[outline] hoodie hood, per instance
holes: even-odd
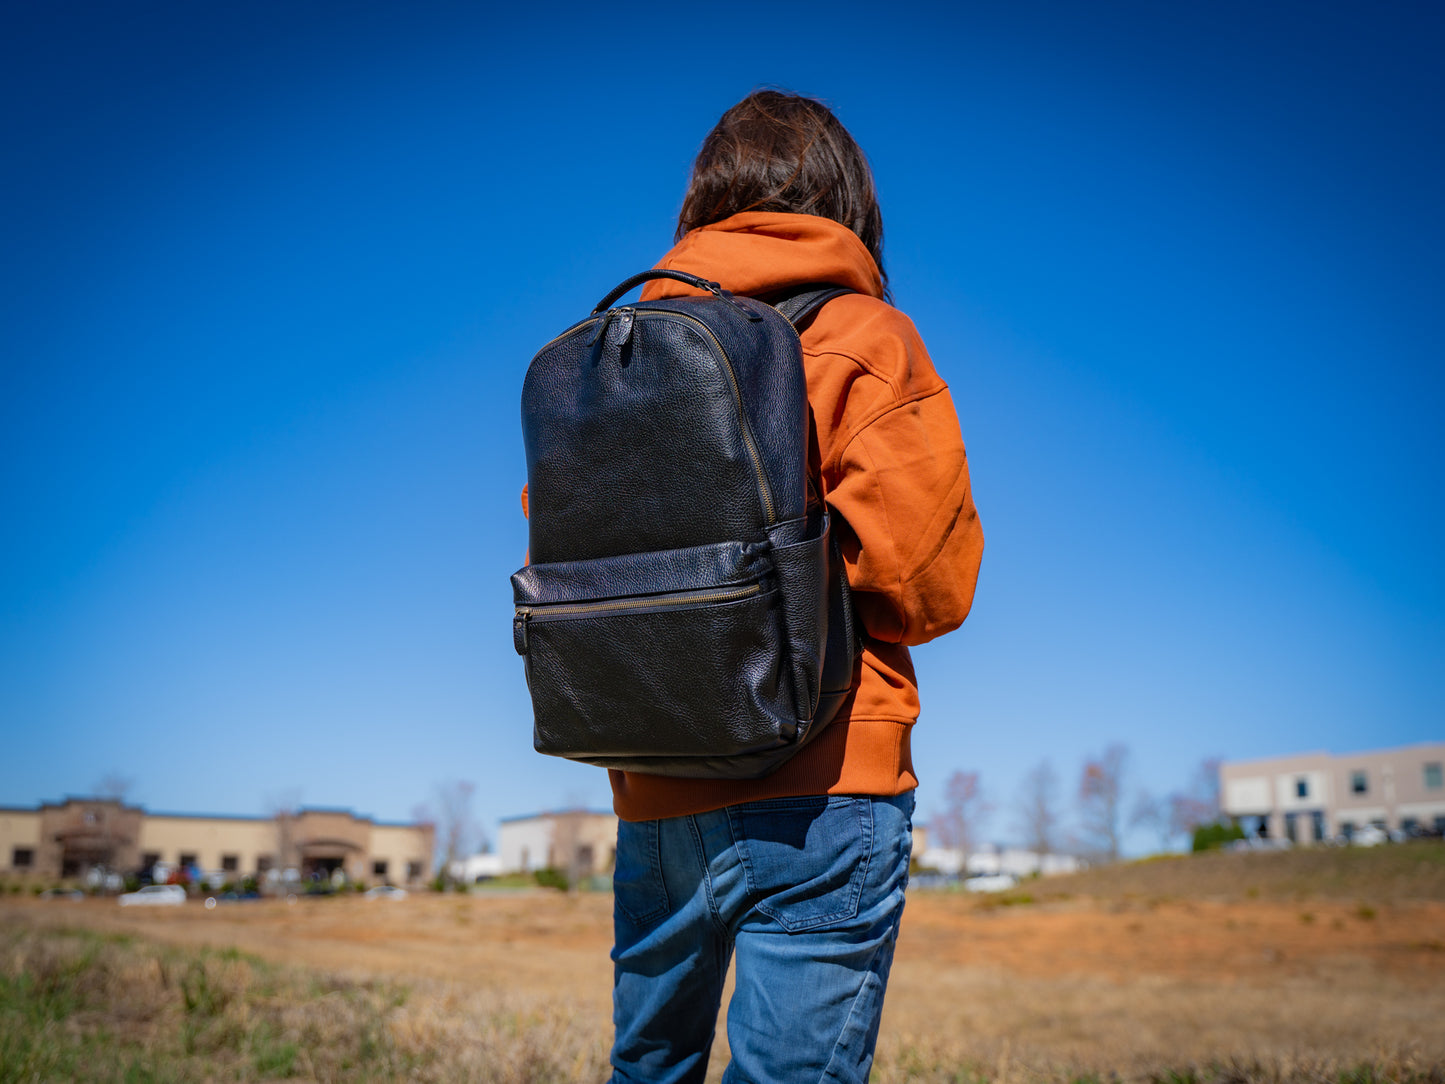
[[[815,215],[768,212],[745,212],[689,232],[655,267],[683,271],[717,282],[732,292],[745,295],[763,294],[809,283],[833,283],[879,299],[883,293],[879,269],[862,241],[847,226]],[[646,284],[641,297],[646,300],[687,295],[697,291],[676,280],[654,280]]]

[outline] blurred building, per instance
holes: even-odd
[[[1408,834],[1423,831],[1445,833],[1445,744],[1433,743],[1386,750],[1337,755],[1319,752],[1272,759],[1220,764],[1220,791],[1222,811],[1242,825],[1247,834],[1304,843],[1336,838],[1351,838],[1365,826]]]
[[[577,809],[549,812],[505,819],[500,822],[497,849],[504,872],[530,872],[545,868],[567,871],[574,878],[610,872],[615,862],[618,817],[614,813]]]
[[[1028,849],[984,844],[966,854],[956,848],[927,847],[921,850],[916,848],[918,836],[915,831],[915,857],[919,867],[954,877],[996,876],[1005,875],[1020,878],[1036,875],[1049,876],[1078,872],[1086,866],[1077,856],[1053,853],[1040,854]]]
[[[339,872],[351,881],[403,884],[423,881],[430,869],[435,834],[431,825],[385,823],[337,809],[305,809],[272,817],[239,817],[151,813],[115,800],[70,798],[33,809],[0,807],[0,872],[51,880],[79,877],[95,869],[128,873],[147,872],[159,865],[226,880],[265,874],[268,870],[296,869],[302,877],[332,877]]]
[[[503,874],[507,872],[500,854],[487,852],[483,852],[452,861],[446,868],[453,880],[466,884],[480,883]]]

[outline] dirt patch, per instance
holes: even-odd
[[[1445,954],[1437,939],[1445,928],[1445,904],[1430,902],[1372,906],[1326,902],[1299,904],[1270,901],[1193,903],[1172,901],[1131,904],[1091,901],[993,908],[978,907],[950,896],[919,894],[909,900],[903,943],[908,957],[958,965],[999,968],[1010,973],[1043,978],[1086,974],[1120,980],[1146,975],[1170,978],[1268,982],[1370,971],[1427,989],[1445,983]]]
[[[1368,1064],[1385,1055],[1395,1059],[1391,1080],[1435,1072],[1445,1063],[1445,1035],[1437,1023],[1445,1009],[1445,952],[1435,945],[1445,922],[1445,905],[1431,902],[1381,906],[1263,901],[1224,903],[1084,901],[992,908],[952,895],[916,894],[909,901],[880,1044],[894,1065],[973,1066],[976,1075],[990,1079],[1063,1077],[1104,1068],[1126,1076],[1156,1076],[1184,1068],[1215,1069],[1229,1079],[1338,1079],[1342,1066]]]
[[[171,944],[238,948],[274,962],[297,964],[346,975],[444,979],[470,985],[569,991],[581,988],[600,988],[603,1001],[610,997],[611,896],[589,894],[567,897],[550,890],[500,895],[416,895],[397,901],[338,898],[299,898],[292,904],[273,899],[221,905],[209,911],[196,902],[175,908],[120,908],[111,900],[20,902],[30,920],[137,934]]]

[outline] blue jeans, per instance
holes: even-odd
[[[705,1076],[729,961],[737,956],[735,990],[727,1011],[731,1057],[724,1084],[866,1081],[871,1067],[882,1005],[904,902],[911,847],[912,793],[893,798],[826,796],[765,800],[697,815],[620,824],[614,886],[614,1084],[695,1084]]]

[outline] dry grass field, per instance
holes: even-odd
[[[1424,844],[1375,850],[1202,856],[1096,871],[987,899],[939,890],[910,894],[874,1076],[880,1082],[1173,1081],[1445,1081],[1445,847]],[[107,899],[68,902],[7,898],[0,905],[0,1080],[474,1080],[507,1083],[604,1080],[609,1027],[610,897],[537,892],[424,896],[393,902],[347,898],[123,910]],[[718,1078],[727,1053],[721,1037],[711,1077]]]

